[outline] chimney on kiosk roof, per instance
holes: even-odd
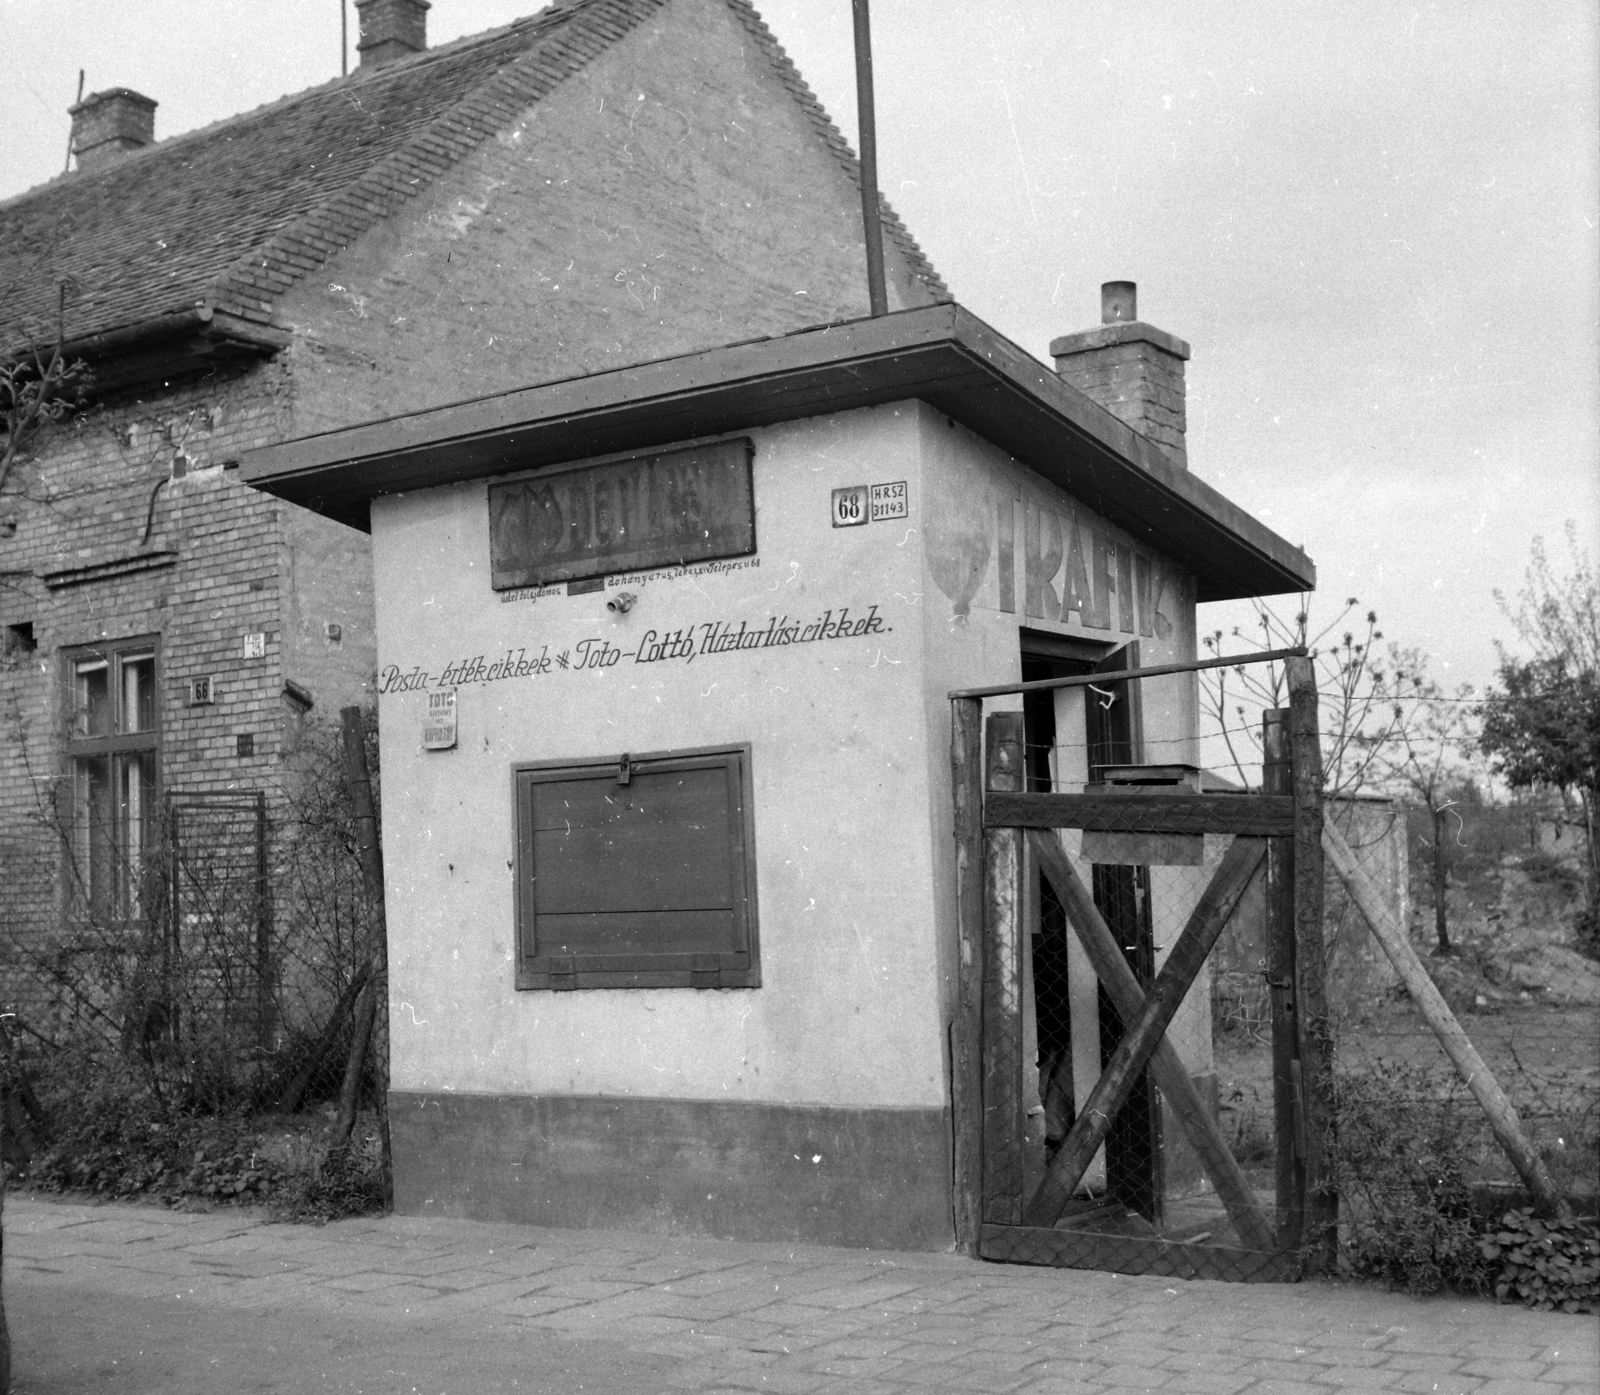
[[[426,13],[430,6],[427,0],[356,0],[360,37],[357,47],[362,68],[374,68],[426,50]]]
[[[120,87],[90,94],[68,110],[71,117],[71,148],[79,170],[98,169],[121,155],[153,143],[156,101],[130,89]]]
[[[1096,328],[1059,337],[1049,345],[1060,376],[1160,448],[1178,467],[1187,468],[1184,363],[1190,356],[1189,344],[1137,318],[1137,285],[1130,281],[1111,281],[1102,284],[1102,324]]]

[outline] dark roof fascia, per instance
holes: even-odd
[[[91,359],[109,358],[132,347],[144,347],[152,343],[199,333],[212,340],[256,349],[267,354],[278,352],[292,341],[292,332],[241,318],[201,304],[191,309],[157,316],[143,321],[79,337],[64,342],[61,349],[63,357]]]
[[[1133,536],[1194,571],[1204,601],[1311,590],[1316,572],[1309,558],[1189,472],[1171,464],[1155,446],[957,304],[945,304],[734,345],[496,395],[260,448],[243,456],[240,477],[265,491],[365,530],[371,498],[909,399],[919,399],[984,437]]]
[[[222,362],[269,357],[286,347],[294,338],[289,331],[249,321],[202,304],[190,309],[156,316],[140,322],[66,340],[60,348],[66,362],[80,359],[89,364],[91,396],[152,385],[207,370]]]

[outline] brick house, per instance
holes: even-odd
[[[0,833],[2,996],[41,1014],[50,995],[16,969],[86,912],[103,924],[139,924],[162,811],[181,799],[224,795],[269,821],[296,728],[369,694],[376,656],[368,538],[352,528],[241,486],[234,467],[242,450],[350,424],[864,314],[866,292],[857,167],[845,143],[747,0],[569,0],[495,31],[428,50],[424,0],[360,0],[362,65],[348,76],[184,136],[154,141],[154,101],[122,88],[93,94],[73,109],[76,170],[0,206],[0,350],[56,341],[94,373],[86,410],[28,442],[0,493]],[[900,223],[884,209],[889,305],[911,309],[949,296]]]

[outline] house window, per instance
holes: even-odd
[[[759,985],[749,749],[740,748],[675,752],[575,764],[526,766],[516,769],[518,988],[691,987],[755,987]]]
[[[72,797],[71,839],[79,907],[100,919],[135,920],[143,914],[143,882],[156,846],[158,712],[156,642],[149,638],[117,644],[72,650],[67,655],[71,721],[68,743]]]

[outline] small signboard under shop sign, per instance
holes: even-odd
[[[457,711],[455,690],[446,690],[428,694],[428,706],[424,723],[422,744],[426,750],[444,750],[454,748],[457,744]]]

